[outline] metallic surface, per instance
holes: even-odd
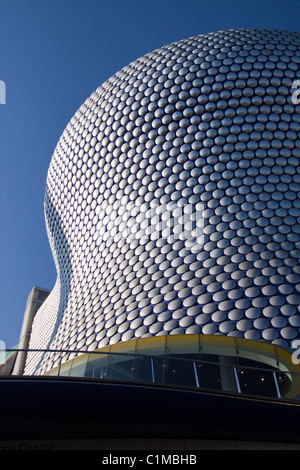
[[[174,334],[216,334],[263,341],[289,347],[293,340],[299,338],[300,273],[299,258],[300,235],[299,162],[300,151],[299,128],[300,106],[292,100],[293,82],[300,77],[300,34],[287,32],[242,29],[200,35],[161,48],[133,62],[110,78],[87,99],[68,124],[55,149],[48,172],[45,197],[45,214],[48,234],[57,270],[57,284],[34,318],[30,342],[30,348],[75,349],[93,350],[135,338]],[[28,360],[26,373],[42,373],[57,365],[55,354]],[[181,211],[189,213],[188,237],[182,232]],[[147,211],[155,210],[156,221],[149,228]]]

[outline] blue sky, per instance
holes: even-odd
[[[34,285],[52,289],[56,278],[56,274],[45,229],[43,203],[46,175],[54,148],[69,120],[89,95],[108,78],[127,64],[150,51],[175,41],[195,35],[232,28],[248,27],[277,29],[300,32],[300,0],[184,0],[0,0],[0,79],[6,83],[6,105],[0,105],[0,294],[1,301],[0,318],[0,338],[9,348],[18,343],[27,297]]]

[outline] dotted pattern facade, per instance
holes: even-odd
[[[235,336],[287,346],[299,336],[300,274],[299,258],[300,238],[300,147],[299,132],[300,106],[292,100],[292,85],[300,76],[300,34],[270,30],[240,29],[201,35],[165,46],[133,62],[110,78],[92,94],[78,110],[64,131],[53,154],[47,177],[45,200],[45,214],[48,234],[57,270],[57,284],[34,318],[30,348],[95,350],[106,345],[154,335],[202,333]],[[194,214],[201,207],[202,220],[190,218],[193,227],[202,231],[200,239],[190,245],[176,228],[179,219],[167,219],[161,224],[147,225],[147,209],[164,208],[158,218],[162,219],[171,205],[180,209],[191,208]],[[28,357],[25,373],[42,373],[56,365],[60,355],[50,353]]]

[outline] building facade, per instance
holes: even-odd
[[[215,347],[206,349],[215,354],[224,342],[226,351],[237,350],[236,343],[250,358],[255,344],[259,352],[254,357],[276,355],[278,351],[291,349],[299,337],[300,273],[299,257],[300,239],[300,145],[299,132],[300,106],[294,98],[293,91],[300,76],[300,34],[272,30],[240,29],[219,32],[192,37],[155,50],[125,67],[97,89],[78,110],[59,139],[48,170],[45,194],[45,216],[48,235],[57,271],[57,281],[52,291],[34,317],[28,348],[63,351],[27,355],[25,374],[45,374],[71,359],[81,351],[136,351],[136,345],[149,351],[158,344],[165,349],[172,343],[177,351],[193,352],[210,338]]]

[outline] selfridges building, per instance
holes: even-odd
[[[47,176],[45,195],[45,216],[48,235],[57,271],[57,281],[51,293],[34,318],[30,339],[30,348],[66,351],[63,359],[67,364],[81,351],[122,351],[134,344],[142,345],[177,344],[176,351],[191,352],[191,344],[209,344],[219,352],[227,341],[232,345],[238,341],[246,348],[274,347],[286,350],[299,338],[300,268],[299,262],[300,246],[300,146],[299,131],[300,109],[296,86],[300,77],[300,34],[270,30],[240,29],[200,35],[176,42],[147,54],[123,68],[98,88],[78,110],[65,129],[54,151]],[[27,357],[25,374],[44,374],[56,367],[62,356],[58,352],[39,353]]]

